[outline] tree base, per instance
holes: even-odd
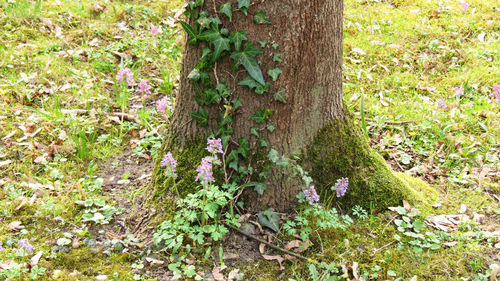
[[[358,205],[366,209],[374,208],[378,210],[383,210],[390,206],[397,206],[404,200],[413,203],[429,203],[437,197],[437,191],[421,180],[402,173],[394,173],[382,157],[370,148],[366,139],[352,119],[347,117],[347,121],[335,120],[318,131],[311,145],[307,147],[303,163],[310,173],[320,191],[328,196],[334,196],[335,192],[329,189],[339,178],[349,177],[349,187],[345,196],[336,200],[339,206],[347,208]]]

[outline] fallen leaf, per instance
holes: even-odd
[[[7,270],[18,266],[19,265],[15,262],[11,260],[8,260],[3,263],[0,263],[0,270]]]
[[[429,216],[425,221],[426,224],[436,229],[444,231],[453,230],[457,229],[459,224],[462,223],[470,221],[470,220],[469,216],[465,215],[439,215],[435,216]]]
[[[241,274],[239,274],[239,269],[233,269],[228,275],[228,280],[233,280],[240,279]]]
[[[163,265],[164,263],[165,262],[157,259],[156,259],[148,257],[146,257],[145,260],[151,265]]]
[[[301,241],[299,240],[293,240],[291,241],[283,247],[285,248],[283,249],[289,250],[293,248],[297,248],[300,247],[301,243]]]
[[[284,262],[284,258],[280,256],[276,255],[273,256],[269,255],[262,255],[262,257],[266,260],[275,260],[279,263],[280,267],[280,270],[284,270],[285,269],[283,265],[282,264],[283,260]]]
[[[13,162],[10,160],[6,160],[4,161],[0,161],[0,167],[6,166],[10,164],[11,163]]]
[[[9,223],[7,227],[9,230],[13,231],[17,231],[21,230],[25,228],[22,224],[22,222],[18,221],[14,221],[10,223]]]
[[[358,264],[357,262],[353,262],[352,268],[352,272],[353,276],[355,279],[355,280],[359,280],[358,269]]]
[[[40,251],[30,259],[30,262],[31,266],[37,265],[43,253],[43,251]]]
[[[443,246],[448,247],[452,247],[458,244],[458,242],[456,241],[451,241],[453,242],[449,242],[443,243]]]
[[[263,255],[265,252],[265,245],[264,243],[260,243],[259,248],[259,252]]]
[[[495,281],[495,280],[497,276],[500,272],[500,267],[497,263],[496,265],[492,270],[489,280],[490,281]]]

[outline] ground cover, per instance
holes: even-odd
[[[169,105],[175,99],[184,35],[176,23],[180,16],[181,1],[46,1],[0,1],[0,278],[11,280],[171,280],[174,275],[168,257],[150,247],[162,211],[144,204],[145,188],[151,176],[152,165],[168,125]],[[428,206],[401,206],[390,211],[367,210],[338,210],[351,216],[355,221],[343,229],[321,228],[311,221],[308,239],[295,239],[282,228],[281,236],[251,223],[247,225],[255,236],[268,239],[283,248],[295,249],[310,260],[287,256],[239,233],[233,233],[221,244],[214,246],[209,258],[197,263],[197,253],[182,262],[188,268],[195,268],[207,277],[249,280],[319,280],[322,273],[358,280],[409,280],[415,277],[421,280],[490,280],[500,259],[500,195],[499,178],[500,50],[500,6],[493,1],[422,1],[361,1],[347,0],[344,13],[344,82],[345,100],[370,139],[373,147],[398,171],[422,178],[436,187],[439,193]],[[157,100],[166,102],[158,109]],[[299,243],[305,250],[288,243]],[[282,224],[288,216],[281,215]]]

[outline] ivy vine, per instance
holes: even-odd
[[[201,126],[208,126],[210,117],[208,108],[213,107],[218,108],[217,129],[214,135],[221,138],[226,152],[229,145],[233,148],[226,157],[226,166],[234,171],[230,174],[233,182],[240,183],[246,178],[246,186],[253,186],[255,191],[262,195],[266,188],[262,183],[271,169],[270,161],[262,163],[258,169],[251,166],[251,151],[250,142],[245,138],[240,138],[236,141],[232,139],[233,133],[233,118],[239,108],[243,106],[242,102],[233,96],[234,90],[228,89],[227,82],[228,77],[219,77],[216,71],[216,63],[227,56],[232,60],[231,72],[236,72],[238,68],[243,68],[247,74],[245,78],[237,82],[237,86],[245,86],[259,96],[270,91],[270,84],[265,78],[257,57],[263,53],[262,49],[268,45],[266,41],[253,42],[249,40],[245,30],[238,30],[230,31],[223,23],[219,16],[225,17],[232,23],[234,12],[240,12],[248,16],[251,4],[250,0],[237,0],[237,8],[233,9],[233,3],[227,2],[217,7],[214,0],[213,14],[204,8],[204,0],[188,1],[184,14],[192,24],[180,20],[180,24],[188,36],[187,43],[195,46],[202,45],[199,64],[191,71],[188,77],[192,82],[196,91],[195,100],[199,106],[199,110],[191,113],[192,118]],[[268,149],[268,141],[260,134],[264,129],[271,133],[276,129],[272,124],[264,125],[273,113],[270,109],[258,109],[250,119],[257,125],[251,127],[249,134],[257,138],[257,146],[262,149]],[[272,24],[265,11],[259,10],[253,16],[254,24]],[[267,70],[267,74],[274,83],[283,72],[279,67]],[[286,91],[281,89],[273,95],[275,101],[286,103]],[[279,63],[283,61],[280,53],[274,53],[272,62]],[[270,46],[275,50],[280,46],[275,43]],[[212,72],[215,81],[210,78]],[[255,181],[250,181],[251,177]]]

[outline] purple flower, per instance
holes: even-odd
[[[207,141],[207,145],[206,150],[213,154],[214,155],[218,153],[223,153],[222,143],[220,138],[216,139],[212,138],[209,138]]]
[[[443,102],[445,101],[441,99],[441,100],[437,102],[437,105],[441,110],[445,108],[446,106],[445,102]]]
[[[22,249],[24,249],[30,254],[32,254],[35,247],[30,244],[28,239],[19,239],[17,243],[19,247],[19,251],[18,249],[17,253],[20,253]]]
[[[173,157],[171,152],[169,152],[165,154],[161,162],[161,167],[168,167],[170,168],[166,170],[166,174],[169,176],[172,176],[175,180],[177,177],[177,176],[175,172],[175,169],[177,165],[177,162]]]
[[[151,34],[154,35],[158,34],[160,31],[160,27],[158,26],[153,25],[150,30]]]
[[[165,96],[161,99],[156,101],[156,103],[157,111],[161,113],[166,115],[167,114],[166,110],[167,108],[170,112],[173,111],[173,108],[171,100],[169,96]]]
[[[498,103],[500,103],[500,84],[498,84],[494,83],[493,88],[493,92],[489,95]]]
[[[151,93],[151,87],[148,83],[149,80],[143,79],[138,83],[138,89],[137,91],[138,93],[149,94]]]
[[[468,10],[469,6],[469,5],[466,1],[462,1],[461,6],[463,12],[466,12]]]
[[[213,182],[216,180],[213,178],[212,165],[212,157],[203,157],[201,165],[198,166],[197,169],[198,174],[195,179],[196,181],[200,181],[203,185],[207,185],[209,182]]]
[[[0,240],[0,252],[4,251],[4,248],[2,247],[2,243]]]
[[[344,196],[347,190],[349,183],[349,182],[348,178],[342,178],[338,180],[333,188],[334,190],[335,188],[337,197],[341,197]]]
[[[320,201],[319,200],[319,196],[316,191],[314,186],[312,184],[308,189],[304,190],[304,194],[306,199],[309,200],[309,204],[312,205],[316,202]]]
[[[455,87],[450,90],[456,91],[455,92],[455,96],[461,97],[464,93],[464,88],[462,87]]]
[[[134,83],[133,76],[134,75],[132,71],[127,67],[125,67],[117,72],[116,79],[116,80],[120,81],[124,79],[124,76],[129,86],[133,84]]]

